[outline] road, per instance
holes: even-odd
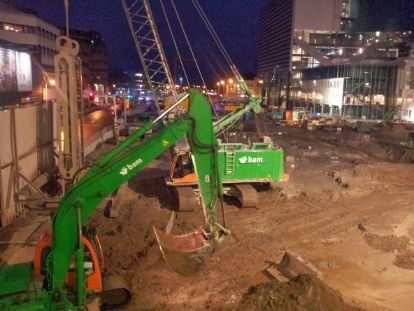
[[[84,142],[86,146],[95,140],[94,139],[102,130],[104,128],[113,124],[113,118],[110,110],[99,110],[90,113],[84,116],[84,123],[83,127],[84,135]]]

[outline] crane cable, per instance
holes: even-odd
[[[209,101],[212,106],[215,115],[218,120],[218,115],[216,110],[212,102],[210,95],[208,94],[208,90],[203,76],[193,50],[190,44],[189,39],[182,22],[178,11],[174,2],[174,0],[171,0],[172,5],[180,25],[180,27],[184,35],[186,42],[188,46],[193,59],[194,59],[195,64],[198,72],[206,91],[206,93],[209,99]]]
[[[213,27],[207,16],[197,0],[191,0],[191,1],[202,19],[206,27],[210,33],[218,47],[223,56],[228,63],[230,67],[231,70],[236,77],[241,77],[240,73],[235,65],[232,61],[229,55]]]
[[[160,0],[161,7],[166,21],[172,38],[175,48],[177,52],[178,57],[181,64],[186,81],[187,81],[187,85],[190,85],[190,82],[186,71],[184,65],[176,40],[169,20],[163,2],[163,0]]]
[[[213,39],[217,45],[224,58],[227,62],[233,74],[238,80],[243,78],[235,65],[232,60],[217,34],[214,29],[211,23],[198,1],[199,0],[191,0],[191,1],[211,35]],[[226,129],[221,130],[219,134],[221,134],[225,137],[225,132],[232,126],[236,123],[236,120]],[[246,94],[250,95],[248,90],[247,90],[242,86],[243,92],[244,90]]]

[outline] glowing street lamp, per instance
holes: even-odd
[[[48,98],[48,87],[49,85],[53,87],[56,85],[56,81],[53,79],[49,79],[49,78],[45,76],[43,79],[44,87],[44,99],[47,104]]]

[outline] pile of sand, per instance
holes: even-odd
[[[333,310],[340,311],[344,311],[363,310],[351,306],[345,303],[341,297],[340,293],[328,287],[320,280],[314,277],[307,275],[301,275],[296,278],[286,283],[281,283],[276,281],[261,284],[251,287],[248,292],[243,298],[240,304],[240,310],[245,310],[300,311],[329,311]]]

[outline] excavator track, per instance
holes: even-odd
[[[192,186],[178,186],[180,187],[175,187],[178,197],[178,211],[183,212],[187,212],[194,211],[194,210],[197,205],[197,201]]]
[[[132,296],[130,290],[127,285],[125,280],[121,276],[115,275],[108,275],[103,278],[104,291],[101,294],[101,302],[100,309],[101,311],[112,310],[122,307],[126,305],[130,302]]]
[[[258,198],[258,194],[255,188],[249,184],[234,184],[233,187],[237,189],[237,194],[234,196],[237,196],[243,208],[244,207],[254,207],[258,206],[259,199]]]

